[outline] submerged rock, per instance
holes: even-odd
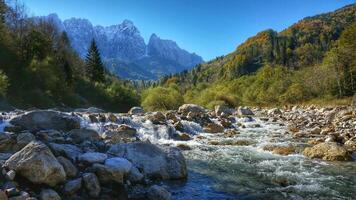
[[[254,115],[254,113],[250,110],[252,109],[241,107],[239,107],[237,111],[237,114],[241,116],[245,116],[248,115],[246,116],[250,115]]]
[[[152,185],[147,192],[147,198],[150,200],[170,200],[171,198],[171,194],[163,187],[156,185]]]
[[[335,161],[348,161],[352,159],[350,153],[343,147],[334,142],[324,142],[326,143],[321,143],[314,146],[305,148],[303,152],[304,155],[310,158],[319,158],[324,160]]]
[[[37,111],[32,111],[16,117],[9,121],[12,125],[19,126],[23,128],[32,131],[36,131],[50,129],[68,131],[73,129],[80,128],[80,122],[78,118],[70,115],[65,114],[60,112],[47,110],[35,110]]]
[[[139,143],[119,144],[113,145],[107,153],[125,158],[132,162],[134,166],[141,170],[145,175],[151,178],[166,179],[175,179],[186,178],[187,174],[187,169],[186,165],[185,160],[179,149],[170,147],[159,147],[152,144],[137,142]]]
[[[113,130],[109,130],[103,133],[102,138],[112,143],[124,142],[128,142],[135,141],[137,136],[137,134],[136,129],[124,124],[122,124],[117,128]]]
[[[21,150],[10,157],[4,164],[5,168],[14,170],[15,171],[32,182],[38,184],[46,184],[51,186],[55,186],[59,183],[64,182],[66,178],[65,172],[62,166],[57,160],[47,146],[41,142],[38,141],[30,143]]]

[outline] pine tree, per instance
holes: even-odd
[[[88,77],[92,80],[98,82],[104,82],[105,79],[104,74],[104,68],[100,55],[100,53],[97,47],[95,40],[93,39],[89,48],[88,51],[86,58],[86,68]]]

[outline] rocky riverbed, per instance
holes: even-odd
[[[1,118],[0,149],[0,199],[173,199],[339,199],[352,199],[356,194],[356,164],[355,160],[356,142],[356,113],[352,107],[340,107],[320,108],[312,106],[306,107],[294,107],[279,109],[239,108],[235,109],[219,106],[212,110],[207,110],[197,105],[187,104],[180,107],[177,111],[157,112],[145,112],[139,107],[132,108],[129,113],[121,114],[107,113],[99,109],[80,109],[69,112],[63,112],[52,110],[17,111],[2,113]]]

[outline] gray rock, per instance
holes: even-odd
[[[136,140],[137,132],[136,134],[136,129],[130,127],[130,126],[123,124],[117,128],[113,130],[109,130],[103,133],[102,138],[109,141],[112,143],[124,142],[128,141],[132,141]]]
[[[171,195],[166,189],[162,187],[157,185],[152,185],[147,192],[147,198],[150,200],[169,200],[171,199]]]
[[[82,178],[78,178],[78,179],[71,180],[67,182],[64,186],[63,192],[67,195],[70,196],[78,192],[82,187]]]
[[[201,114],[205,113],[205,111],[203,107],[193,104],[185,104],[181,106],[180,106],[178,110],[178,113],[180,113],[184,115],[187,115],[189,112],[193,114]]]
[[[68,132],[68,136],[72,139],[74,143],[79,143],[77,144],[84,142],[84,141],[88,141],[93,142],[91,141],[96,141],[100,140],[100,136],[95,130],[87,129],[83,128],[85,129],[74,129]]]
[[[16,173],[21,175],[36,184],[46,184],[51,186],[55,186],[59,183],[64,182],[66,178],[65,172],[62,166],[57,160],[47,146],[41,142],[36,141],[30,143],[21,150],[13,155],[5,162],[4,166],[9,169],[16,171]]]
[[[14,180],[15,176],[16,176],[16,172],[13,170],[11,170],[7,172],[5,176],[7,180],[11,180],[10,181]]]
[[[16,143],[16,140],[13,138],[12,138],[10,134],[0,132],[0,152],[4,153],[5,152],[11,152],[13,151],[15,147],[14,147]]]
[[[128,175],[128,180],[132,183],[139,183],[143,180],[144,176],[136,167],[132,166],[132,167]]]
[[[98,163],[105,163],[103,162],[107,159],[107,155],[103,153],[93,152],[87,152],[89,153],[85,153],[79,156],[79,161],[86,163],[91,163],[89,164]]]
[[[245,116],[248,115],[246,116],[253,115],[255,114],[248,108],[246,107],[239,107],[237,111],[237,114],[241,116]]]
[[[128,113],[129,114],[133,115],[144,114],[144,112],[143,108],[139,107],[134,107],[130,109]]]
[[[36,140],[35,136],[32,134],[28,132],[23,132],[18,135],[16,141],[17,139],[17,144],[21,150],[21,148],[22,148],[32,141]]]
[[[68,131],[74,129],[78,128],[80,127],[80,123],[79,118],[55,111],[45,110],[35,110],[37,111],[32,111],[16,117],[11,120],[10,121],[11,124],[17,126],[23,127],[23,128],[31,131],[32,132],[49,129]]]
[[[49,146],[53,152],[56,156],[64,156],[71,159],[73,161],[74,161],[82,154],[83,154],[82,150],[77,147],[74,145],[69,144],[65,144],[49,143]]]
[[[56,191],[55,191],[51,189],[43,189],[39,195],[39,199],[42,200],[61,200],[61,198]]]
[[[6,191],[4,191],[0,189],[0,200],[8,200],[7,196],[5,192]]]
[[[154,124],[160,124],[165,123],[166,119],[165,114],[164,116],[162,112],[154,112],[150,114],[147,117],[147,119],[151,121]]]
[[[128,160],[143,173],[147,176],[151,178],[168,179],[176,179],[185,178],[187,175],[187,170],[185,160],[179,149],[170,147],[159,147],[152,144],[137,142],[139,143],[119,144],[114,145],[109,149],[108,153],[114,155],[125,158]]]
[[[268,116],[269,115],[282,115],[282,111],[281,110],[277,108],[274,108],[267,111]]]
[[[101,189],[100,184],[97,177],[94,173],[87,173],[83,174],[83,181],[84,187],[88,193],[90,197],[98,197],[100,195]]]
[[[60,156],[61,157],[57,157],[57,159],[59,162],[63,167],[66,173],[67,177],[71,178],[75,177],[78,173],[78,169],[76,167],[71,161],[64,157]]]
[[[116,171],[120,173],[127,174],[130,172],[132,165],[132,163],[126,159],[124,158],[119,157],[116,157],[108,159],[105,162],[105,166],[112,170],[110,171],[116,172]]]
[[[226,106],[221,105],[217,105],[216,107],[215,105],[215,114],[218,116],[227,116],[232,115],[235,111],[235,110],[230,108]]]

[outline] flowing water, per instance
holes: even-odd
[[[278,123],[267,122],[257,119],[236,118],[235,128],[241,133],[227,139],[221,134],[205,134],[199,124],[187,121],[182,121],[183,126],[193,139],[189,141],[176,141],[170,138],[176,131],[171,124],[165,125],[155,125],[141,117],[134,116],[133,118],[117,115],[119,124],[127,124],[137,129],[141,140],[149,140],[153,143],[170,145],[175,146],[179,144],[187,145],[192,148],[183,152],[186,159],[189,172],[188,179],[184,181],[171,181],[167,183],[172,193],[172,199],[182,200],[191,199],[311,199],[356,199],[356,162],[329,162],[306,158],[299,153],[286,156],[277,155],[263,149],[264,145],[292,146],[297,149],[303,149],[307,141],[294,139],[285,133],[285,125]],[[98,130],[100,132],[104,132],[104,127],[111,123],[90,123],[88,118],[83,118],[82,126]],[[243,146],[225,145],[210,145],[208,141],[225,141],[223,140],[247,141],[248,145]]]

